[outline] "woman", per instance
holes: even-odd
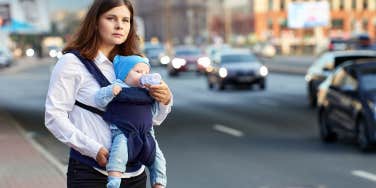
[[[128,55],[139,54],[134,22],[134,13],[132,4],[127,0],[95,0],[88,12],[77,34],[68,44],[64,50],[65,54],[58,61],[52,73],[46,103],[45,124],[57,139],[68,145],[71,149],[68,167],[67,180],[67,188],[82,188],[105,187],[107,182],[106,173],[95,167],[105,167],[108,156],[108,149],[111,144],[111,135],[108,124],[103,121],[102,117],[79,106],[75,105],[76,101],[97,108],[94,100],[95,94],[100,88],[96,80],[88,71],[79,59],[69,51],[76,50],[83,56],[95,63],[108,80],[113,81],[115,77],[111,60],[117,55]],[[164,120],[171,109],[172,100],[171,93],[167,85],[162,81],[161,85],[150,86],[150,94],[159,104],[159,112],[153,119],[154,123],[158,124]],[[146,176],[143,166],[133,171],[125,173],[123,177],[121,187],[134,188],[146,188]]]

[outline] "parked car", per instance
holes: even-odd
[[[247,51],[241,50],[229,50],[224,52],[223,52],[217,56],[211,66],[210,70],[207,74],[207,78],[208,86],[211,90],[215,85],[221,90],[225,89],[225,86],[230,84],[235,85],[241,84],[246,85],[258,84],[261,89],[266,89],[266,78],[268,74],[268,69],[257,59],[255,55],[248,50]]]
[[[180,73],[183,72],[194,71],[198,73],[205,73],[206,68],[210,65],[211,61],[208,57],[205,56],[197,47],[191,46],[179,46],[175,48],[174,56],[171,61],[172,62],[168,64],[167,69],[170,76],[176,76]]]
[[[9,49],[5,47],[0,47],[0,67],[9,67],[13,62],[13,56]]]
[[[350,45],[349,41],[341,38],[332,38],[329,40],[328,51],[340,51],[347,50],[351,47],[348,45]]]
[[[340,134],[352,135],[356,137],[359,146],[362,150],[366,150],[376,143],[376,59],[366,59],[362,60],[354,60],[353,62],[347,63],[337,69],[332,76],[328,77],[326,81],[321,84],[318,95],[318,113],[320,136],[323,142],[333,142],[337,139],[337,135]]]
[[[161,44],[159,44],[145,43],[143,50],[143,52],[145,55],[149,60],[151,65],[154,66],[167,65],[170,61],[170,59],[165,50],[164,46]]]
[[[348,51],[340,51],[326,52],[319,57],[309,68],[305,77],[307,84],[307,94],[310,107],[316,107],[317,101],[317,89],[320,84],[326,79],[328,75],[330,75],[335,68],[340,65],[346,61],[360,59],[372,58],[376,58],[376,51],[366,50],[352,50]]]

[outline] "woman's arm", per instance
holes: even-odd
[[[96,160],[97,154],[102,145],[93,139],[87,136],[71,122],[68,116],[68,112],[72,110],[74,106],[77,94],[83,79],[83,75],[79,71],[84,69],[83,65],[79,61],[76,57],[70,54],[65,54],[58,62],[54,68],[51,77],[48,91],[45,106],[45,125],[47,128],[58,140],[80,152],[81,154],[89,156]]]
[[[166,83],[162,80],[160,85],[155,85],[151,86],[149,85],[145,87],[149,88],[149,91],[150,95],[157,101],[153,106],[153,125],[159,125],[166,119],[167,115],[171,112],[171,108],[173,104],[173,98],[170,90]]]

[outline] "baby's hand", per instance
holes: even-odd
[[[122,87],[116,84],[113,86],[113,93],[115,96],[119,94],[121,92],[122,88]]]

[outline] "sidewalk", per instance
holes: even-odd
[[[33,142],[13,119],[5,112],[0,112],[0,150],[1,148],[0,157],[0,188],[66,188],[66,177],[55,166],[51,164],[47,158],[40,153]]]

